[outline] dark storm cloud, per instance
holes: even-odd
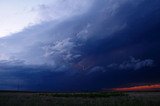
[[[143,83],[159,81],[159,69],[160,59],[159,53],[160,51],[158,47],[160,46],[159,40],[160,40],[159,34],[160,22],[160,6],[159,8],[160,1],[158,0],[150,1],[152,0],[100,0],[102,1],[95,0],[95,2],[87,12],[77,16],[71,17],[64,21],[54,21],[44,22],[39,25],[33,26],[26,29],[22,32],[15,34],[12,36],[0,39],[0,54],[1,60],[5,59],[9,61],[17,60],[22,61],[23,64],[19,66],[5,64],[1,70],[2,75],[4,76],[1,82],[11,82],[5,79],[13,78],[22,81],[21,89],[40,90],[79,90],[99,90],[103,88],[109,88],[135,83]],[[13,84],[6,85],[16,89],[17,85],[13,80]],[[131,55],[136,58],[129,59]],[[16,62],[13,64],[22,64],[17,62]],[[116,69],[112,68],[116,66]]]
[[[130,57],[132,58],[128,61],[124,61],[123,63],[119,64],[111,64],[106,67],[111,68],[123,70],[131,70],[129,69],[133,70],[137,70],[148,67],[153,67],[154,65],[154,61],[152,59],[148,59],[144,60],[136,59],[134,57]]]

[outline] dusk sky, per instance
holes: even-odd
[[[131,90],[137,88],[148,88],[160,89],[160,11],[160,0],[0,0],[0,90],[20,90],[43,91],[56,91],[60,92],[69,91],[98,91],[115,89],[119,90],[122,88]]]

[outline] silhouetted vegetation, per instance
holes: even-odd
[[[20,92],[0,92],[0,106],[159,106],[160,104],[160,92],[128,92],[124,93],[120,92],[109,92],[81,93],[38,93]]]
[[[99,97],[100,98],[104,97],[119,96],[126,96],[127,94],[126,93],[118,92],[98,92],[100,93],[94,92],[96,93],[42,93],[38,94],[41,96],[45,96],[60,97],[74,97],[89,98],[95,98]]]

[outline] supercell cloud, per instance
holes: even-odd
[[[0,89],[12,89],[29,90],[56,91],[89,91],[115,88],[118,87],[132,85],[159,83],[160,68],[159,66],[160,62],[159,58],[160,46],[159,27],[160,29],[160,1],[158,0],[113,0],[59,0],[55,0],[48,4],[43,3],[31,9],[32,12],[37,13],[37,18],[38,24],[30,25],[19,32],[0,38],[0,79],[1,85]]]

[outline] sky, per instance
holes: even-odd
[[[80,14],[77,12],[81,12],[83,11],[83,7],[87,8],[86,5],[86,3],[90,0],[83,1],[85,0],[83,0],[81,4],[78,3],[81,1],[74,1],[73,5],[74,6],[70,5],[72,1],[70,0],[64,1],[66,0],[38,0],[34,1],[22,0],[1,0],[0,3],[0,16],[1,14],[0,21],[0,28],[1,26],[0,33],[0,37],[5,37],[3,36],[11,35],[14,33],[19,32],[28,27],[28,26],[32,26],[40,23],[43,21],[47,21],[54,20],[66,17],[66,18],[73,15],[78,14]],[[76,10],[76,14],[75,12]]]
[[[156,89],[160,89],[159,85],[160,81],[160,54],[160,39],[159,35],[160,21],[160,0],[153,0],[100,0],[38,0],[34,1],[24,0],[1,0],[0,3],[0,90],[20,90],[65,92],[68,91],[91,91],[114,90],[133,90],[142,88],[144,91],[144,88],[150,89],[149,87]]]

